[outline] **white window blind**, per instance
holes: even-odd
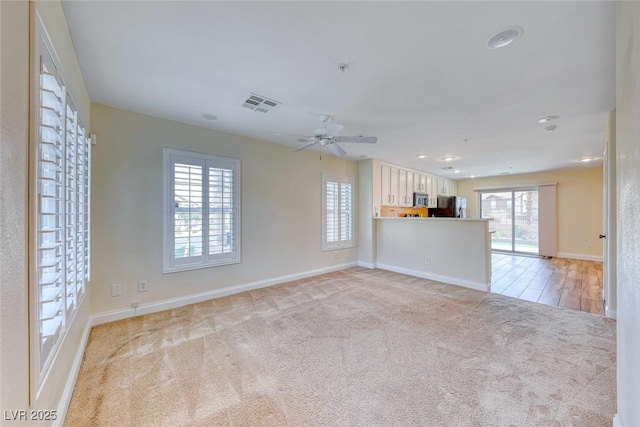
[[[323,174],[323,198],[322,205],[323,209],[322,214],[323,225],[322,236],[322,250],[329,250],[354,246],[353,231],[353,179],[346,177],[340,177]]]
[[[36,383],[40,387],[64,335],[85,293],[89,272],[89,190],[90,146],[85,129],[64,83],[44,30],[39,22],[37,33],[36,64],[34,83],[36,91],[34,98],[34,160],[35,166],[34,183],[31,187],[36,204],[33,214],[34,238],[32,247],[33,295],[30,308],[34,322],[34,365],[37,370]]]
[[[239,184],[240,168],[240,160],[165,148],[163,152],[164,195],[165,205],[164,251],[163,269],[164,273],[236,263],[240,262]]]

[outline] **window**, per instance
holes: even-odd
[[[323,196],[322,205],[322,221],[323,225],[322,236],[322,250],[330,250],[350,247],[354,247],[353,228],[353,179],[346,177],[340,177],[323,174],[322,185],[322,192]]]
[[[236,263],[240,263],[240,199],[239,195],[240,183],[240,160],[165,148],[163,148],[164,206],[163,272],[167,273]]]
[[[30,188],[31,212],[33,232],[30,244],[31,295],[30,308],[32,323],[32,365],[34,389],[38,393],[55,358],[56,353],[84,297],[89,275],[89,258],[90,144],[83,121],[73,102],[45,30],[38,19],[35,31],[37,41],[33,51],[34,65],[33,73],[32,160],[34,174]]]

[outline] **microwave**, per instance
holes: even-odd
[[[416,207],[428,207],[429,199],[428,193],[424,193],[414,192],[413,197],[413,206]]]

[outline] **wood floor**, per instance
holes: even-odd
[[[602,262],[597,262],[558,258],[544,259],[506,254],[492,253],[492,279],[491,292],[548,305],[564,307],[591,313],[603,315],[602,296]]]

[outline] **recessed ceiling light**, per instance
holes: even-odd
[[[455,172],[456,174],[462,172],[459,170],[454,170],[454,174]]]
[[[470,175],[470,178],[475,178],[475,175]]]
[[[589,162],[595,160],[595,158],[591,157],[586,157],[578,159],[579,162]]]
[[[538,120],[538,123],[546,123],[559,118],[559,116],[555,115],[550,115],[552,116],[547,116],[543,117]]]
[[[202,116],[204,119],[214,121],[212,120],[217,120],[217,116],[210,114],[203,114]]]
[[[488,48],[494,49],[504,47],[512,43],[521,36],[522,32],[522,28],[515,26],[501,30],[493,35],[487,40],[486,44]]]
[[[427,157],[425,154],[421,154],[417,156],[419,159],[423,159]]]
[[[441,159],[442,161],[449,162],[455,160],[455,157],[451,156],[446,156]]]

